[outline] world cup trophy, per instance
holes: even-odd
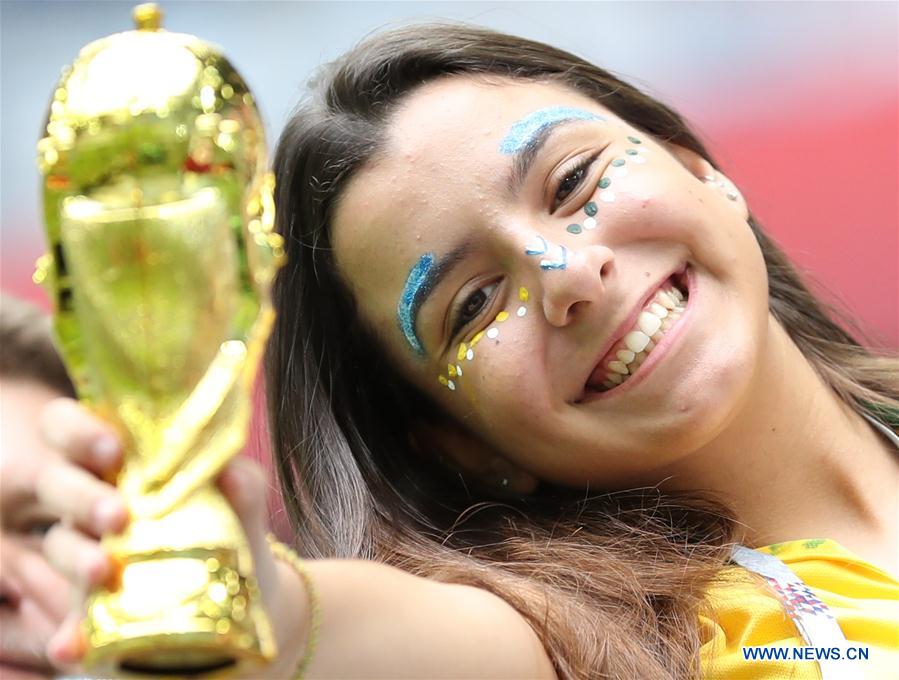
[[[282,238],[273,232],[274,209],[263,127],[253,97],[243,80],[219,50],[193,36],[163,31],[155,4],[135,8],[137,29],[102,38],[84,47],[54,90],[44,136],[38,144],[49,252],[39,260],[35,280],[45,285],[53,301],[56,339],[83,403],[119,429],[124,443],[124,463],[116,481],[126,498],[132,519],[125,533],[102,539],[117,565],[116,579],[89,597],[85,626],[88,649],[83,663],[101,676],[224,675],[270,661],[276,651],[253,572],[251,552],[238,518],[214,484],[215,475],[244,444],[251,406],[251,387],[274,316],[270,301],[270,284],[284,257]]]

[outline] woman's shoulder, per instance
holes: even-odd
[[[835,540],[817,538],[790,541],[768,545],[757,549],[758,552],[776,557],[808,586],[832,595],[852,599],[888,599],[896,600],[899,596],[899,580],[891,573],[847,549]]]
[[[848,641],[870,648],[870,659],[865,664],[871,668],[895,668],[899,663],[899,637],[895,634],[899,621],[899,582],[891,575],[829,539],[806,539],[775,544],[756,549],[760,553],[775,556],[809,587],[838,623]],[[737,678],[741,677],[766,678],[786,677],[784,663],[796,665],[788,670],[795,678],[819,677],[816,662],[801,661],[777,663],[746,658],[746,649],[753,647],[802,647],[806,644],[773,588],[744,568],[732,564],[708,590],[708,610],[700,617],[702,636],[702,660],[705,677]]]

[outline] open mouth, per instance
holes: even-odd
[[[585,401],[591,394],[607,392],[627,382],[638,370],[662,339],[675,326],[687,307],[689,291],[685,267],[667,279],[645,303],[632,326],[601,359],[587,381],[583,396],[577,401]]]

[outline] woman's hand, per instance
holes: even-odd
[[[121,442],[112,428],[71,399],[57,399],[47,405],[41,419],[42,434],[47,444],[62,455],[47,463],[36,477],[36,491],[42,503],[62,520],[48,532],[44,542],[44,550],[48,560],[70,581],[76,594],[69,615],[49,643],[47,653],[53,663],[68,670],[80,663],[86,649],[86,642],[81,631],[86,595],[107,582],[114,572],[112,560],[100,545],[102,534],[122,531],[128,523],[128,510],[123,496],[115,486],[105,480],[113,479],[122,462]],[[287,565],[276,564],[266,541],[266,479],[261,467],[248,460],[236,457],[223,471],[218,479],[219,487],[234,509],[243,525],[253,554],[256,571],[265,606],[275,631],[280,654],[271,670],[286,668],[297,661],[294,657],[304,618],[296,613],[304,611],[304,595],[299,578]]]
[[[274,559],[267,540],[268,520],[266,501],[269,481],[260,465],[244,457],[236,457],[224,468],[217,481],[220,489],[240,519],[253,555],[254,565],[266,612],[275,633],[278,655],[264,671],[256,670],[253,677],[292,678],[303,651],[308,621],[306,592],[298,574],[288,565]]]
[[[320,560],[305,563],[317,592],[323,622],[308,673],[309,677],[431,677],[556,678],[555,672],[535,632],[515,610],[493,594],[474,587],[434,582],[370,560]],[[44,547],[48,560],[69,579],[77,596],[65,621],[48,645],[49,660],[69,671],[80,662],[87,648],[81,631],[85,594],[106,582],[114,572],[112,561],[99,544],[102,534],[121,531],[129,523],[126,504],[118,489],[103,479],[112,479],[122,460],[121,445],[111,428],[71,400],[59,399],[47,405],[42,420],[43,438],[62,455],[42,468],[36,482],[38,497],[62,520],[46,535]],[[223,470],[217,482],[242,523],[252,551],[263,600],[275,634],[279,655],[269,667],[255,670],[253,677],[291,678],[307,644],[310,604],[301,579],[292,567],[273,558],[266,539],[266,477],[257,464],[237,457]]]

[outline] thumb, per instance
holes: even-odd
[[[244,529],[253,557],[257,579],[267,606],[271,604],[276,589],[277,577],[277,568],[266,538],[268,530],[267,505],[268,481],[266,473],[258,463],[244,457],[238,456],[229,462],[219,475],[217,482],[219,488],[234,510]]]
[[[45,652],[48,660],[57,668],[66,673],[78,674],[79,665],[86,650],[87,643],[83,630],[83,612],[73,611],[66,616],[60,627],[47,643]]]

